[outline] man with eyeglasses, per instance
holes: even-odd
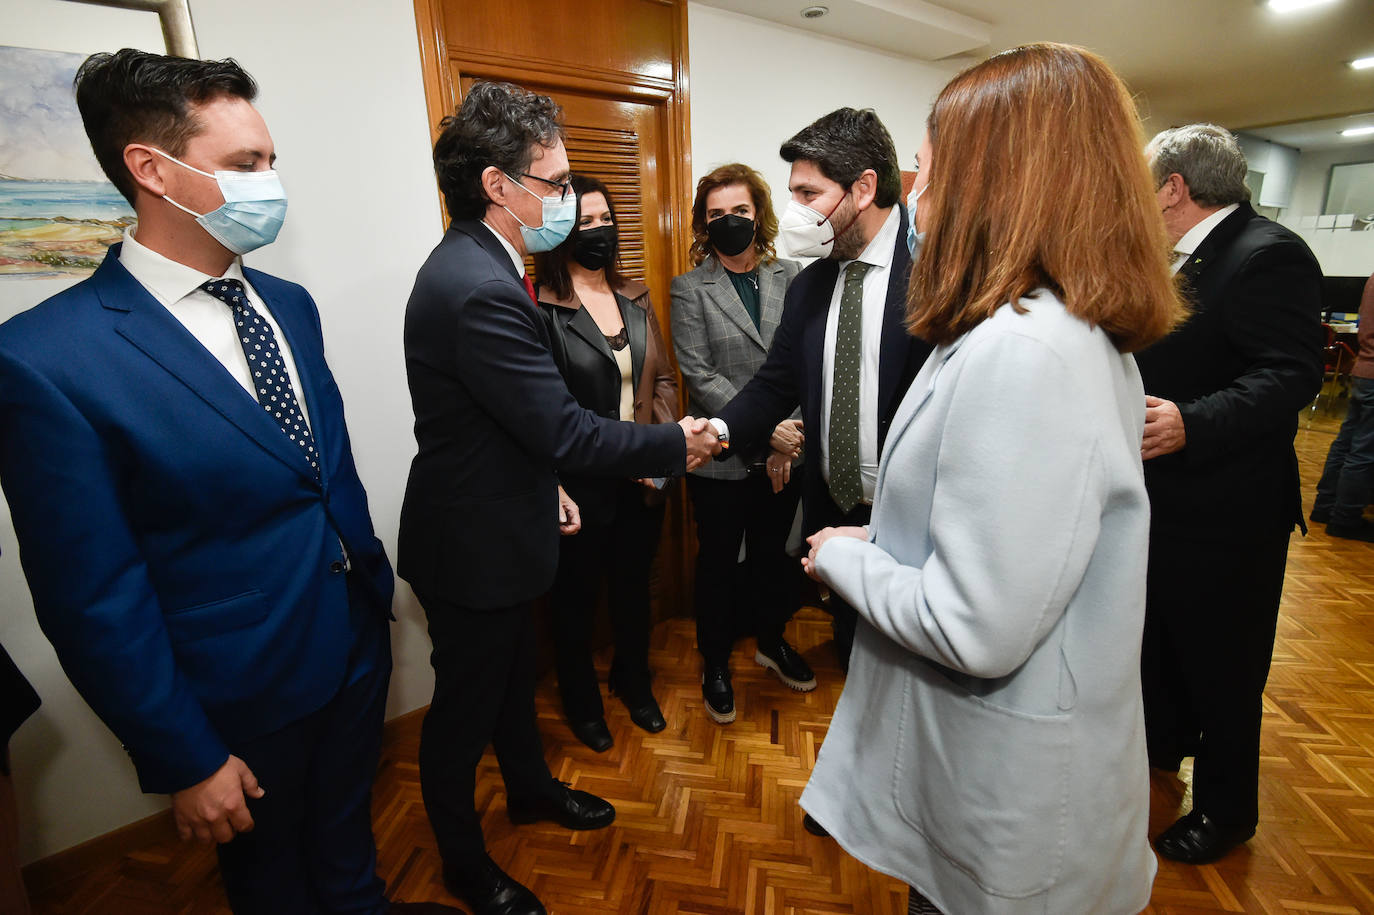
[[[578,510],[557,485],[558,470],[632,478],[681,475],[721,448],[707,422],[688,417],[676,424],[639,425],[603,418],[578,406],[559,373],[523,262],[525,255],[554,248],[568,235],[577,216],[556,102],[508,84],[476,83],[453,116],[444,119],[434,153],[435,168],[452,224],[419,273],[407,309],[404,338],[418,449],[407,484],[399,536],[398,573],[410,582],[429,620],[436,691],[423,724],[419,754],[422,793],[442,858],[445,884],[479,915],[533,915],[546,911],[532,892],[504,873],[487,855],[474,800],[476,767],[488,743],[493,744],[506,787],[508,816],[516,823],[550,820],[574,830],[609,826],[616,814],[610,803],[554,779],[545,761],[534,708],[535,666],[531,602],[552,585],[560,536],[578,532]]]

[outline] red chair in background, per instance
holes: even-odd
[[[1350,388],[1350,372],[1353,368],[1356,360],[1356,353],[1329,324],[1323,323],[1326,339],[1323,351],[1324,374],[1322,389],[1312,403],[1309,415],[1315,414],[1320,404],[1328,415],[1335,413],[1338,401],[1348,397]]]

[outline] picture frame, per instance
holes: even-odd
[[[1329,172],[1323,210],[1323,215],[1353,214],[1354,218],[1349,228],[1360,230],[1370,230],[1374,225],[1374,160],[1332,164]]]
[[[200,57],[188,0],[66,0],[73,2],[132,10],[154,12],[158,16],[168,54],[193,59]]]

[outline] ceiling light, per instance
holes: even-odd
[[[806,7],[801,10],[801,16],[806,19],[816,19],[827,15],[829,11],[828,7],[821,5],[814,5]]]
[[[1267,5],[1276,12],[1283,13],[1291,12],[1331,2],[1333,0],[1267,0]]]
[[[1350,66],[1354,69],[1359,70],[1374,68],[1374,56],[1356,59],[1350,62]]]
[[[1347,137],[1353,137],[1374,134],[1374,126],[1364,126],[1360,127],[1350,128],[1341,131],[1341,135]]]

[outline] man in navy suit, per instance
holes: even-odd
[[[326,363],[317,307],[302,287],[245,267],[236,256],[273,240],[286,210],[269,130],[252,104],[256,84],[234,61],[194,61],[127,50],[89,57],[76,76],[77,101],[94,150],[107,175],[133,205],[139,219],[91,277],[0,326],[0,469],[38,619],[77,690],[128,749],[144,791],[169,794],[180,836],[216,842],[229,903],[237,913],[386,913],[370,822],[369,793],[377,762],[391,660],[388,627],[393,579],[352,458],[339,391]]]
[[[1249,203],[1246,159],[1231,133],[1214,125],[1196,124],[1162,131],[1147,147],[1163,217],[1175,249],[1174,268],[1189,291],[1193,312],[1186,324],[1136,356],[1147,396],[1142,455],[1152,514],[1141,669],[1147,746],[1152,766],[1177,772],[1184,757],[1193,756],[1192,810],[1156,838],[1156,849],[1166,858],[1199,865],[1221,857],[1253,835],[1257,825],[1262,698],[1271,660],[1291,532],[1303,523],[1298,463],[1293,444],[1299,411],[1318,393],[1322,381],[1321,268],[1306,244],[1290,230],[1257,214]]]
[[[908,217],[900,202],[901,178],[895,146],[886,128],[872,111],[841,108],[820,118],[782,145],[780,155],[791,164],[789,209],[781,221],[781,239],[794,255],[819,257],[799,273],[787,290],[782,318],[760,371],[714,419],[739,454],[767,442],[775,425],[800,405],[810,455],[804,466],[803,529],[807,535],[827,526],[867,524],[870,515],[878,461],[891,418],[932,347],[905,331],[904,317],[911,258],[907,243]],[[836,646],[842,665],[847,667],[857,619],[855,610],[832,593],[830,599]],[[837,340],[845,339],[852,334],[857,357],[852,364],[836,360]],[[847,283],[861,312],[840,326]],[[850,436],[848,449],[837,459],[838,433]],[[727,680],[716,689],[730,689]]]
[[[635,478],[679,475],[720,449],[705,419],[646,425],[608,420],[578,405],[556,366],[547,329],[522,262],[526,254],[552,249],[568,234],[577,213],[556,102],[511,85],[483,82],[469,87],[459,111],[445,120],[433,153],[437,176],[452,223],[420,271],[407,307],[404,340],[418,447],[405,493],[400,526],[399,572],[412,586],[428,617],[436,690],[423,724],[419,757],[422,792],[444,864],[444,880],[479,915],[533,915],[546,911],[532,892],[504,873],[487,854],[474,801],[475,769],[488,743],[494,747],[506,787],[508,816],[517,823],[548,818],[574,830],[605,827],[615,818],[610,803],[552,778],[535,721],[532,601],[551,587],[557,562],[559,534],[576,534],[577,508],[557,486],[556,471]]]

